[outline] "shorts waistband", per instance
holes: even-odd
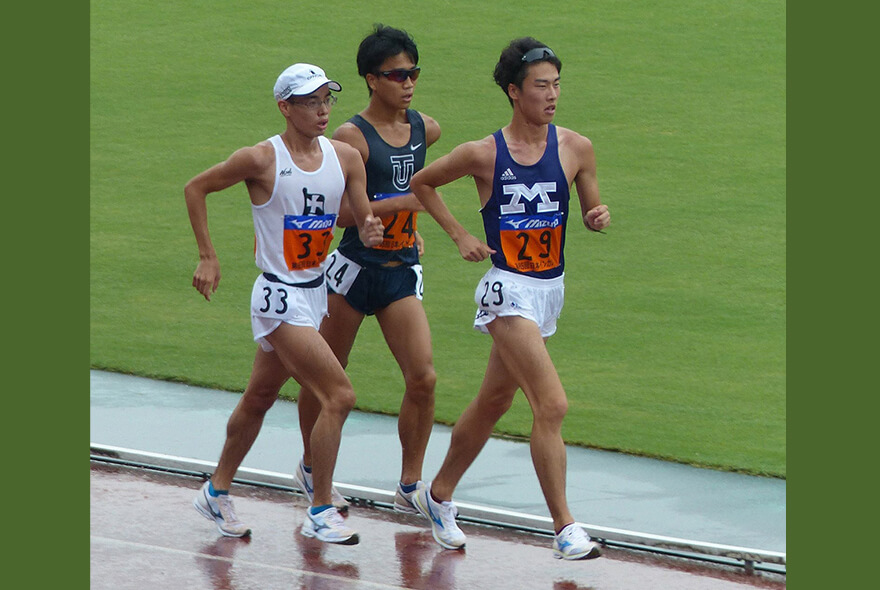
[[[324,273],[310,281],[302,283],[290,283],[281,279],[276,275],[264,272],[262,273],[265,278],[271,282],[284,284],[290,286],[300,288],[316,288],[322,286],[324,283]]]
[[[564,283],[564,273],[557,277],[545,279],[535,277],[502,269],[493,265],[489,272],[499,274],[513,278],[521,284],[524,284],[534,288],[551,288]]]

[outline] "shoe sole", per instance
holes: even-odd
[[[206,511],[204,507],[199,502],[197,497],[193,501],[193,505],[198,512],[207,519],[212,522],[217,526],[218,530],[223,536],[235,538],[239,538],[250,535],[252,531],[248,529],[244,532],[240,534],[232,533],[225,531],[221,528],[220,524],[210,511]]]
[[[300,533],[307,537],[316,539],[323,542],[344,545],[355,545],[359,543],[359,535],[356,533],[346,539],[330,538],[324,537],[312,531],[302,527]]]
[[[579,555],[571,555],[567,556],[554,548],[554,558],[566,560],[583,560],[594,559],[602,556],[602,550],[598,545],[594,545],[590,550],[583,554]]]

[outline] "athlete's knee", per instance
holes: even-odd
[[[345,417],[354,408],[356,401],[356,396],[352,387],[348,386],[346,387],[339,387],[327,393],[322,400],[321,406],[321,411]]]
[[[513,402],[513,396],[506,391],[490,393],[484,391],[478,396],[477,403],[478,412],[493,423],[498,421],[511,407]]]
[[[409,373],[405,375],[406,396],[411,400],[420,405],[432,403],[434,399],[434,393],[437,379],[436,372],[433,366],[427,366],[418,371]]]
[[[280,388],[270,385],[257,385],[249,384],[242,397],[240,404],[243,410],[249,413],[265,414],[274,404],[278,397]]]
[[[564,395],[556,396],[551,399],[542,400],[533,407],[535,421],[547,424],[556,427],[560,426],[568,410],[568,400]]]

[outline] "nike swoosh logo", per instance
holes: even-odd
[[[411,151],[414,151],[419,148],[422,144],[423,143],[418,143],[420,144],[412,145],[410,147]]]

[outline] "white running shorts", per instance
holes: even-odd
[[[276,279],[272,280],[262,273],[256,280],[252,291],[251,306],[252,327],[254,338],[267,353],[275,349],[265,338],[283,322],[297,326],[311,327],[318,330],[323,319],[327,314],[327,289],[322,279],[314,285],[310,282],[308,287],[297,286]]]
[[[551,279],[539,279],[502,270],[492,266],[480,281],[475,291],[475,302],[478,306],[474,322],[474,328],[484,333],[489,333],[486,326],[498,317],[516,315],[534,321],[540,328],[542,337],[547,338],[556,332],[558,319],[561,313],[564,301],[564,275]]]

